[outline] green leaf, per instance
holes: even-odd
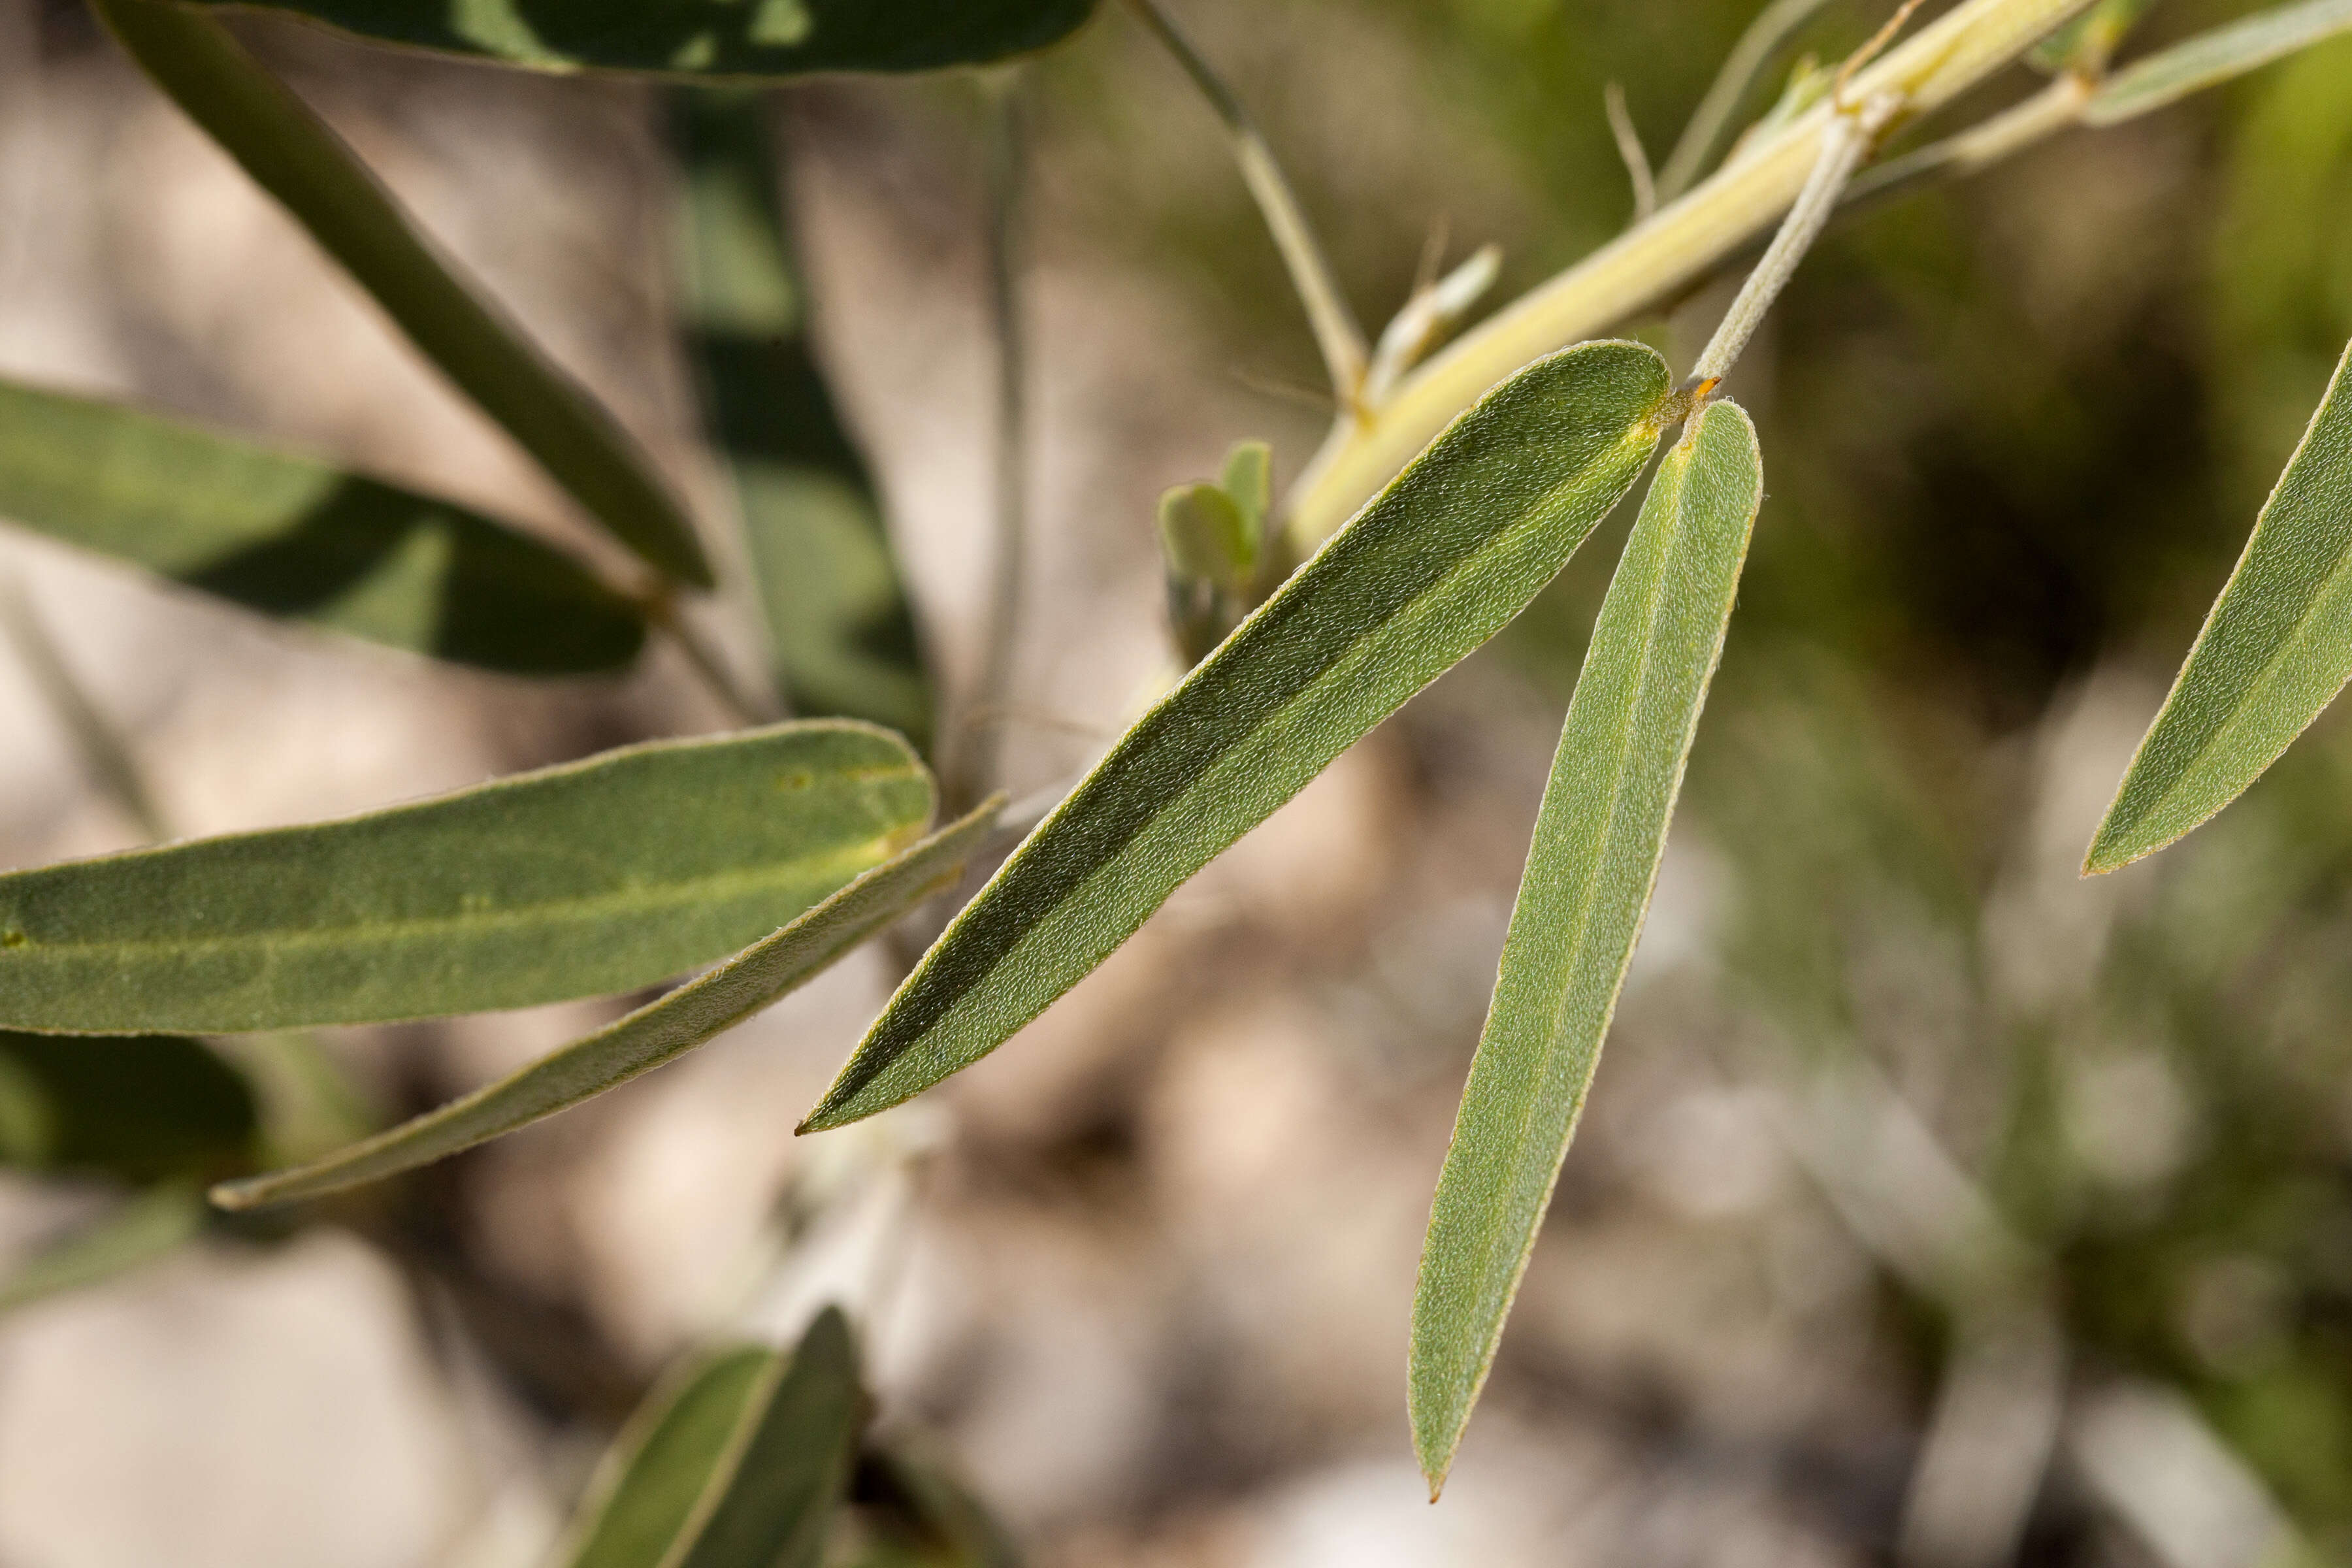
[[[859,1473],[858,1499],[871,1520],[877,1514],[891,1527],[864,1562],[870,1563],[909,1562],[940,1564],[942,1568],[1020,1568],[1023,1557],[1007,1530],[975,1495],[947,1468],[900,1446],[868,1456],[868,1467]],[[882,1496],[867,1496],[869,1484]]]
[[[1272,510],[1271,446],[1260,439],[1236,442],[1228,454],[1219,484],[1240,511],[1250,561],[1255,563],[1265,538]]]
[[[0,876],[0,1026],[72,1032],[248,1030],[438,1016],[625,991],[716,961],[791,920],[901,847],[927,821],[934,793],[929,776],[898,737],[848,721],[783,724],[717,738],[647,743],[418,803],[333,822],[206,839]]]
[[[834,1128],[898,1103],[984,1056],[1070,987],[1137,930],[1179,884],[1289,798],[1336,756],[1503,626],[1530,600],[1638,477],[1673,402],[1664,360],[1639,343],[1598,342],[1549,355],[1484,395],[1140,721],[1029,837],[916,967],[803,1129]]]
[[[434,1162],[563,1110],[694,1049],[776,1002],[953,879],[992,827],[1001,798],[873,868],[795,920],[707,973],[604,1027],[478,1091],[307,1165],[219,1185],[211,1195],[222,1208],[241,1209],[322,1194]]]
[[[310,233],[452,383],[499,425],[599,522],[656,568],[686,584],[709,587],[712,578],[688,520],[634,442],[585,390],[547,359],[430,245],[362,163],[300,100],[268,74],[211,17],[162,0],[89,0],[95,12],[151,79]]]
[[[1762,486],[1754,429],[1737,405],[1712,404],[1662,462],[1601,606],[1545,792],[1489,1014],[1435,1197],[1415,1304],[1410,1387],[1416,1450],[1436,1495],[1486,1373],[1576,1123],[1646,910],[1696,722],[1720,652]]]
[[[192,1185],[177,1182],[165,1184],[129,1198],[114,1209],[70,1235],[41,1249],[0,1278],[0,1311],[10,1310],[67,1291],[101,1284],[180,1247],[201,1233],[208,1217],[201,1196]]]
[[[660,1561],[662,1568],[819,1568],[832,1519],[843,1497],[869,1408],[859,1384],[856,1352],[846,1321],[837,1308],[828,1307],[816,1317],[785,1365],[755,1399],[678,1539]]]
[[[2082,120],[2095,126],[2110,125],[2136,117],[2301,50],[2333,35],[2352,29],[2352,0],[2305,0],[2304,4],[2276,7],[2200,35],[2150,57],[2137,61],[2108,78],[2083,109]]]
[[[273,616],[296,618],[373,642],[487,668],[534,675],[604,671],[628,665],[643,642],[644,626],[635,606],[562,552],[463,508],[298,458],[113,405],[0,382],[0,517]]]
[[[864,718],[898,730],[926,747],[933,717],[929,679],[871,474],[835,407],[807,333],[807,306],[782,199],[783,176],[764,99],[746,91],[702,89],[672,95],[672,132],[684,165],[679,310],[711,432],[732,483],[769,635],[775,684],[797,715]]]
[[[1255,551],[1245,517],[1230,494],[1217,485],[1196,483],[1174,487],[1163,494],[1157,511],[1163,554],[1171,574],[1179,578],[1208,583],[1231,591],[1239,591],[1246,583],[1254,566]]]
[[[2026,58],[2035,68],[2053,73],[2074,68],[2094,74],[2103,71],[2122,41],[2153,5],[2155,0],[2100,0],[2044,39]]]
[[[0,1163],[36,1169],[97,1172],[141,1184],[175,1175],[214,1176],[250,1167],[257,1122],[257,1104],[246,1079],[202,1042],[176,1036],[76,1037],[0,1031]]]
[[[654,1568],[676,1541],[721,1463],[751,1405],[772,1386],[781,1369],[782,1356],[765,1346],[729,1347],[692,1361],[680,1377],[655,1389],[625,1428],[598,1470],[571,1538],[555,1560],[568,1568]]]
[[[2086,875],[2113,871],[2174,842],[2215,815],[2252,784],[2323,710],[2352,675],[2352,344],[2348,344],[2313,419],[2257,519],[2252,533],[2093,839],[2084,868]]]
[[[1095,0],[569,0],[563,5],[534,5],[522,0],[198,0],[212,8],[266,4],[367,38],[564,73],[583,68],[670,76],[782,78],[823,71],[908,71],[996,59],[1055,43],[1087,18]]]

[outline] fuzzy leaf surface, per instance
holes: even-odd
[[[2114,870],[2174,842],[2215,815],[2253,782],[2321,712],[2352,676],[2352,343],[2348,346],[2312,420],[2257,519],[2254,529],[2148,733],[2145,736],[2088,850],[2085,874]]]
[[[607,671],[628,665],[645,640],[642,620],[629,602],[562,552],[457,505],[131,408],[0,382],[0,518],[272,616],[297,619],[380,644],[489,669],[539,675]]]
[[[351,149],[292,92],[270,75],[210,16],[163,0],[89,0],[97,14],[147,75],[343,267],[425,356],[507,432],[606,530],[669,578],[708,587],[711,574],[688,519],[637,446],[578,383],[551,362],[431,245]]]
[[[503,1079],[307,1165],[215,1186],[213,1202],[237,1210],[325,1194],[431,1163],[562,1111],[694,1049],[776,1002],[953,879],[992,826],[1001,801],[987,805],[871,869],[793,921],[706,973],[612,1024],[555,1051]]]
[[[1410,1390],[1416,1449],[1434,1493],[1444,1479],[1487,1370],[1571,1136],[1643,923],[1701,707],[1717,662],[1763,485],[1753,426],[1737,405],[1715,403],[1663,459],[1605,597],[1571,701],[1539,812],[1491,1005],[1434,1200],[1414,1309]]]
[[[291,12],[365,38],[555,72],[589,69],[687,78],[785,78],[823,71],[914,71],[995,59],[1056,42],[1087,18],[1095,0],[196,0],[209,9],[257,5]]]
[[[803,1130],[837,1126],[896,1104],[986,1055],[1122,944],[1184,879],[1265,817],[1418,690],[1492,637],[1536,595],[1640,474],[1671,397],[1664,362],[1641,344],[1610,342],[1580,345],[1539,360],[1480,399],[1129,732],[1015,852],[904,983]]]
[[[205,839],[0,876],[0,1027],[72,1032],[234,1031],[439,1016],[625,991],[711,963],[773,931],[889,856],[921,830],[932,807],[932,781],[901,739],[868,725],[824,720],[780,725],[710,739],[653,742],[343,820]]]

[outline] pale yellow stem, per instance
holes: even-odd
[[[1288,497],[1288,530],[1293,547],[1302,557],[1339,527],[1478,396],[1538,356],[1594,335],[1700,277],[1775,222],[1792,203],[1816,163],[1832,107],[1822,103],[1641,225],[1502,310],[1422,366],[1366,421],[1344,416]],[[1847,95],[1853,101],[1894,94],[1906,119],[1933,110],[2006,65],[2092,0],[1967,0],[1853,79]]]

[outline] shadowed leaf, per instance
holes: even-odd
[[[685,89],[673,95],[672,121],[684,178],[680,312],[712,437],[731,479],[767,626],[776,685],[795,714],[858,717],[895,728],[926,748],[932,721],[930,689],[913,620],[869,470],[838,415],[806,331],[806,301],[782,202],[782,174],[764,100],[748,91]]]
[[[531,674],[593,672],[625,667],[643,643],[644,626],[631,604],[560,551],[453,504],[342,472],[335,468],[105,403],[0,382],[0,517],[273,616],[295,618],[373,642],[486,668]]]
[[[927,821],[934,797],[930,778],[899,738],[848,721],[785,724],[713,739],[648,743],[415,804],[338,821],[207,839],[0,876],[0,1026],[58,1031],[231,1031],[437,1016],[626,991],[718,960],[793,919],[900,847]]]
[[[472,0],[461,5],[447,0],[199,0],[209,6],[270,5],[365,37],[554,71],[587,68],[691,77],[787,77],[819,71],[908,71],[994,59],[1055,42],[1087,19],[1095,0]]]
[[[1436,1194],[1415,1303],[1410,1389],[1416,1449],[1433,1492],[1441,1486],[1487,1370],[1568,1146],[1643,922],[1700,710],[1719,656],[1763,482],[1753,427],[1737,405],[1713,404],[1662,461],[1599,614],[1540,808],[1489,1012]]]
[[[689,522],[635,444],[579,384],[547,359],[430,245],[354,153],[288,89],[270,76],[213,18],[161,0],[89,0],[96,13],[151,79],[339,262],[433,363],[508,433],[602,525],[657,569],[680,582],[708,587],[712,579]]]
[[[776,1002],[953,879],[992,828],[1002,801],[995,801],[866,873],[790,923],[692,982],[490,1086],[305,1166],[223,1184],[212,1194],[214,1203],[233,1210],[318,1195],[431,1163],[570,1108],[700,1046]]]
[[[917,966],[803,1128],[837,1127],[904,1100],[991,1052],[1123,942],[1182,881],[1297,792],[1333,758],[1507,622],[1549,581],[1641,472],[1671,400],[1664,362],[1640,344],[1599,342],[1549,355],[1486,395],[1130,731],[1028,838]]]
[[[2352,677],[2352,345],[2348,345],[2316,412],[2261,512],[2243,552],[2216,602],[2171,691],[2130,765],[2087,853],[2085,874],[2107,872],[2166,847],[2220,812],[2277,759]]]
[[[0,1163],[35,1169],[103,1173],[140,1184],[179,1175],[214,1176],[251,1166],[257,1122],[257,1104],[246,1079],[202,1042],[178,1036],[70,1037],[0,1031]]]

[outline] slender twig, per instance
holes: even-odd
[[[1395,384],[1491,286],[1500,269],[1501,248],[1490,243],[1441,279],[1421,284],[1382,332],[1365,381],[1362,398],[1367,407],[1376,410]]]
[[[1815,166],[1759,264],[1751,272],[1693,369],[1691,389],[1702,398],[1727,374],[1773,303],[1836,209],[1844,188],[1901,105],[1899,97],[1887,92],[1834,116],[1822,139]]]
[[[1658,193],[1646,153],[1636,128],[1632,122],[1622,87],[1614,81],[1607,83],[1603,91],[1604,111],[1618,151],[1627,169],[1633,202],[1633,224],[1643,223],[1656,208]]]
[[[1673,200],[1695,183],[1710,160],[1726,130],[1757,78],[1790,36],[1824,5],[1825,0],[1773,0],[1742,34],[1705,94],[1659,173],[1656,188],[1661,200]]]
[[[0,624],[33,683],[64,728],[89,777],[150,843],[165,841],[173,836],[124,739],[76,676],[15,579],[0,582]]]
[[[1003,729],[992,718],[1009,708],[1027,550],[1027,378],[1025,314],[1021,276],[1025,150],[1015,68],[986,78],[990,98],[985,151],[986,235],[990,321],[996,353],[994,470],[991,568],[979,671],[971,695],[941,759],[946,810],[959,813],[985,795],[1000,773]]]
[[[1338,287],[1336,277],[1270,147],[1230,88],[1222,80],[1156,0],[1129,0],[1130,6],[1146,26],[1171,54],[1224,123],[1245,183],[1275,241],[1307,313],[1332,384],[1334,396],[1342,410],[1355,410],[1370,359],[1365,335]]]
[[[1290,491],[1286,509],[1288,550],[1302,560],[1479,395],[1538,357],[1585,338],[1683,289],[1738,252],[1785,213],[1813,169],[1833,108],[1822,103],[1765,137],[1741,158],[1638,226],[1489,317],[1405,377],[1369,421],[1341,418]],[[1865,102],[1885,90],[1901,94],[1906,118],[1937,109],[2008,65],[2091,0],[1964,0],[1854,78],[1852,98]]]
[[[1979,171],[2081,121],[2084,105],[2090,100],[2097,84],[2089,78],[2071,70],[2058,76],[2040,92],[1972,127],[1871,168],[1854,180],[1843,198],[1849,205],[1905,189],[1935,175],[1964,176]]]

